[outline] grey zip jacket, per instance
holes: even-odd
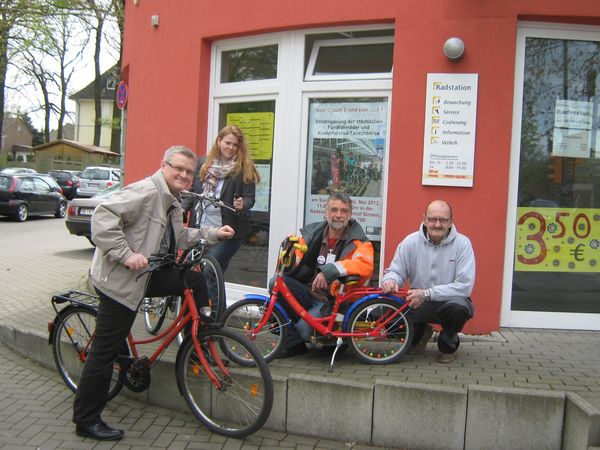
[[[143,297],[149,274],[136,281],[136,277],[143,271],[132,271],[123,264],[134,252],[143,254],[147,258],[159,251],[160,243],[165,232],[167,224],[167,212],[171,206],[175,207],[171,214],[177,248],[190,248],[200,239],[205,239],[211,244],[218,243],[217,232],[218,228],[213,227],[201,228],[185,228],[183,224],[183,210],[177,198],[171,194],[160,169],[152,176],[129,185],[96,207],[92,219],[92,239],[96,245],[90,273],[94,286],[108,296],[132,310],[136,310]]]
[[[431,289],[431,301],[445,301],[457,297],[468,298],[472,291],[475,279],[475,259],[473,250],[470,240],[465,236],[459,233],[453,224],[448,235],[436,245],[428,239],[425,227],[422,223],[420,230],[409,235],[398,245],[395,255],[390,265],[385,271],[383,281],[390,279],[395,281],[399,286],[403,286],[404,282],[409,280],[411,288],[420,289]]]

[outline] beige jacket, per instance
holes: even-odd
[[[167,210],[174,205],[175,209],[171,214],[174,231],[178,248],[190,248],[201,238],[206,239],[210,245],[218,242],[217,228],[211,227],[197,229],[183,227],[183,210],[178,200],[170,192],[160,169],[153,176],[131,184],[112,196],[96,208],[92,217],[92,238],[96,246],[91,268],[91,276],[93,284],[103,293],[132,310],[136,310],[143,296],[149,275],[136,280],[141,271],[133,271],[126,268],[123,263],[134,252],[142,254],[148,258],[151,254],[157,253],[167,225]]]

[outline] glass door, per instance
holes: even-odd
[[[304,224],[323,220],[324,208],[328,196],[336,192],[343,192],[351,197],[353,204],[352,218],[360,224],[375,247],[375,267],[372,284],[377,286],[378,280],[383,215],[383,179],[388,137],[388,97],[329,97],[327,98],[309,98],[308,103],[308,130],[306,176],[304,203]]]
[[[520,128],[514,245],[513,274],[510,290],[510,310],[504,315],[503,324],[542,327],[575,328],[600,328],[600,183],[600,134],[599,130],[600,70],[600,40],[597,33],[573,35],[566,30],[543,31],[534,29],[520,29],[522,54],[522,100]],[[575,314],[566,320],[565,312]]]

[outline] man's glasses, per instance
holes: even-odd
[[[185,168],[178,166],[174,165],[167,161],[164,162],[176,171],[181,174],[183,174],[186,176],[194,176],[194,170],[188,170]]]
[[[426,217],[427,222],[434,224],[435,223],[440,222],[440,224],[447,224],[450,222],[451,218],[433,217],[427,217],[426,215],[425,219]]]

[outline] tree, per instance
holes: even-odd
[[[34,0],[0,0],[0,130],[3,130],[3,123],[5,104],[6,77],[12,41],[15,37],[14,33],[18,25],[25,22],[33,14],[39,12],[38,6],[38,2]],[[0,148],[2,148],[2,139],[0,135]]]
[[[76,15],[71,14],[61,6],[53,7],[47,9],[47,14],[43,19],[29,22],[24,33],[28,38],[19,56],[21,72],[25,75],[36,85],[42,96],[39,108],[44,111],[44,135],[46,143],[50,138],[50,121],[53,115],[58,116],[57,137],[62,138],[64,122],[67,115],[66,101],[68,93],[68,85],[81,59],[83,51],[88,41],[87,34],[78,32],[81,27],[80,21]]]

